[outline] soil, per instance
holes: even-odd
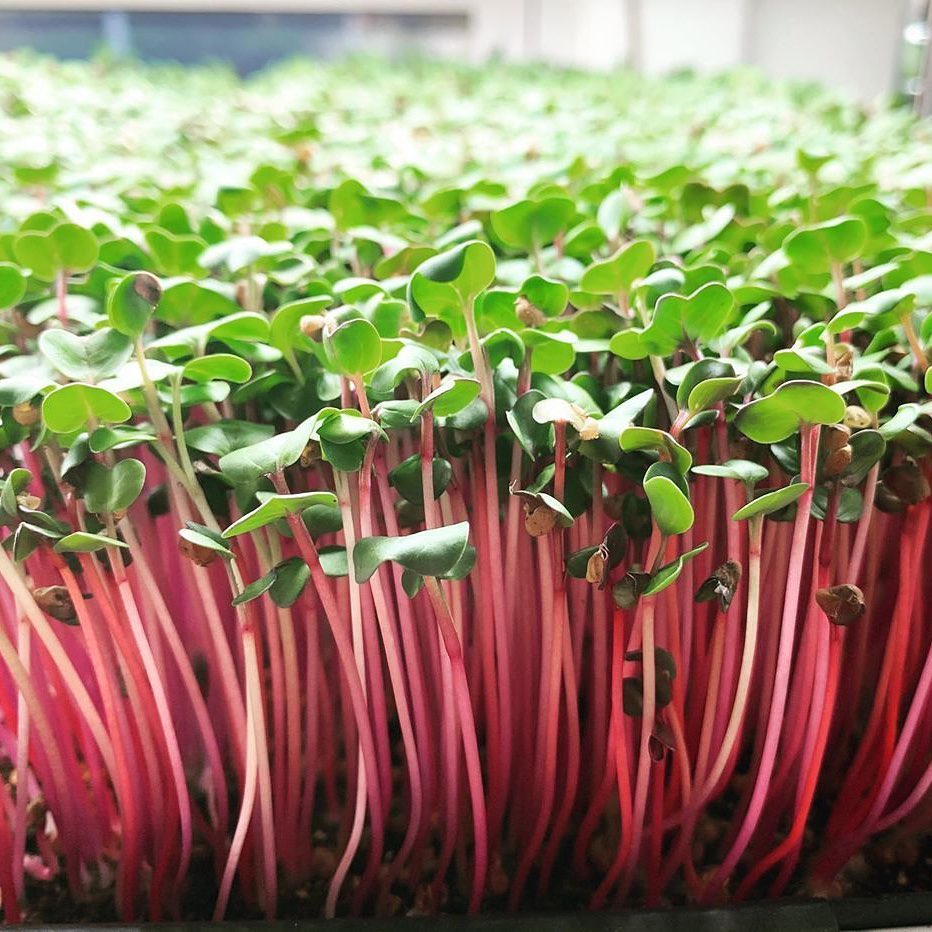
[[[932,892],[932,836],[889,835],[878,837],[846,866],[830,894],[848,897],[873,897],[906,892]],[[113,886],[102,887],[80,902],[74,902],[62,873],[50,881],[28,880],[26,901],[30,905],[23,921],[34,923],[106,923],[120,920],[115,912]],[[187,921],[211,919],[217,882],[211,853],[206,849],[196,849],[190,872],[190,883],[182,904],[180,919]],[[327,889],[327,878],[323,876],[296,887],[281,889],[278,917],[290,920],[314,919],[321,916]],[[431,904],[432,892],[425,886],[414,892],[399,882],[390,903],[396,915],[424,915],[434,906],[441,912],[463,913],[466,905],[459,895],[440,893],[441,902]],[[574,879],[567,864],[563,871],[559,865],[553,876],[568,878],[547,897],[534,899],[534,913],[572,911],[584,908],[593,888]],[[261,919],[262,915],[254,904],[245,903],[235,891],[226,917],[236,920]],[[787,890],[787,897],[812,896],[802,877]],[[487,912],[503,912],[505,896],[488,895],[485,906]],[[687,898],[673,888],[664,906],[684,905]],[[320,854],[328,862],[336,855],[337,849],[323,847]],[[632,901],[637,902],[638,891],[632,891]],[[347,912],[350,904],[344,903],[342,909]]]

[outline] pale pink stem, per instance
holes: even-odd
[[[714,900],[746,849],[761,816],[774,767],[782,726],[791,669],[794,639],[813,490],[812,486],[819,427],[804,427],[801,452],[802,480],[810,485],[798,502],[791,549],[791,554],[781,626],[776,672],[762,755],[748,808],[739,833],[726,857],[709,882],[704,895],[705,901]]]
[[[488,850],[487,817],[481,767],[472,708],[460,641],[440,584],[432,577],[425,577],[425,587],[434,609],[446,653],[450,661],[470,793],[473,819],[474,843],[474,867],[471,893],[468,908],[471,915],[477,913],[481,905],[488,866]]]

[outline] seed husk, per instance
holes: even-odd
[[[863,615],[866,609],[863,592],[855,585],[846,583],[817,590],[815,597],[817,603],[826,615],[831,623],[844,627],[851,624]]]
[[[33,589],[33,596],[37,604],[42,611],[59,621],[72,625],[76,624],[78,620],[73,601],[67,588],[61,585],[46,586]]]

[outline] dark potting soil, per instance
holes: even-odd
[[[831,895],[850,897],[876,897],[899,893],[932,892],[932,836],[910,835],[901,832],[881,835],[850,861],[840,875]],[[49,881],[27,880],[25,923],[105,923],[119,921],[114,906],[113,876],[99,877],[89,896],[77,903],[72,897],[63,873]],[[327,891],[328,873],[339,854],[338,846],[318,832],[320,876],[280,891],[278,917],[292,921],[320,918]],[[211,918],[218,882],[211,853],[205,846],[195,850],[180,915],[184,921],[207,920]],[[402,881],[396,883],[388,906],[394,915],[424,915],[433,912],[464,913],[466,904],[460,895],[441,893],[438,900],[427,884],[412,892]],[[594,885],[577,881],[566,864],[559,867],[553,876],[567,878],[546,896],[533,898],[533,912],[567,912],[585,909]],[[242,900],[235,888],[226,918],[236,920],[262,919],[259,908]],[[785,891],[788,897],[810,897],[814,891],[806,886],[804,872],[799,872],[800,878]],[[503,912],[505,896],[488,895],[485,904],[486,912]],[[683,892],[673,889],[663,905],[682,906],[689,902]],[[353,884],[347,883],[341,914],[348,912]],[[631,902],[638,903],[638,891],[634,890]],[[705,831],[709,837],[713,832],[707,825]]]

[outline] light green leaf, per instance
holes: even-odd
[[[131,413],[129,406],[116,395],[105,389],[97,386],[76,382],[56,389],[46,396],[42,405],[42,417],[47,427],[53,432],[65,434],[74,432],[93,420],[108,423],[121,423],[129,420]]]
[[[865,245],[868,235],[867,226],[860,217],[848,216],[801,228],[790,234],[783,243],[783,251],[792,263],[808,273],[822,273],[830,271],[833,263],[846,263],[857,257]]]
[[[388,477],[391,485],[408,501],[421,506],[424,502],[424,495],[421,471],[421,458],[419,454],[414,454],[389,471]],[[449,461],[440,457],[434,457],[431,466],[431,487],[434,500],[439,499],[452,479],[452,467]]]
[[[373,575],[381,564],[391,561],[423,576],[440,577],[452,571],[464,555],[468,545],[469,523],[463,522],[458,524],[419,532],[400,537],[371,537],[358,540],[352,554],[356,582],[364,583]]]
[[[122,333],[109,328],[98,330],[86,336],[78,336],[60,328],[44,330],[39,337],[39,349],[53,366],[69,378],[79,381],[92,382],[112,376],[130,358],[133,348],[132,341]]]
[[[421,319],[425,316],[437,316],[450,311],[458,313],[469,299],[473,298],[493,282],[495,275],[495,258],[491,249],[486,243],[476,240],[470,240],[429,258],[415,269],[409,281],[407,295],[413,314]]]
[[[145,485],[146,469],[142,462],[135,459],[125,459],[117,462],[112,468],[98,462],[88,463],[84,489],[84,502],[88,511],[97,514],[119,512],[125,511],[137,498]]]
[[[224,539],[251,532],[288,516],[302,512],[307,508],[317,505],[332,506],[338,501],[333,493],[325,491],[312,491],[292,494],[275,494],[264,492],[256,493],[261,504],[255,509],[240,518],[223,531],[222,535]]]
[[[732,479],[742,481],[746,486],[751,487],[766,478],[770,474],[764,466],[747,460],[733,459],[721,464],[713,464],[693,466],[692,472],[699,475]]]
[[[732,519],[738,521],[747,519],[757,515],[765,515],[781,510],[790,504],[798,500],[809,488],[808,483],[794,483],[777,490],[765,492],[750,501],[733,515]]]
[[[340,373],[347,376],[358,376],[363,375],[377,368],[382,360],[382,344],[377,329],[365,318],[355,318],[342,323],[331,332],[325,332],[323,340],[329,362]]]
[[[71,552],[78,553],[86,553],[99,551],[105,547],[114,547],[127,548],[127,544],[122,541],[104,535],[85,532],[73,532],[60,539],[54,546],[55,551],[61,553]]]
[[[222,420],[199,427],[189,429],[185,433],[185,441],[190,448],[204,453],[222,457],[233,451],[259,443],[272,437],[274,433],[274,425],[234,420]]]
[[[674,465],[679,473],[683,476],[689,470],[692,464],[692,455],[669,434],[658,429],[636,426],[629,426],[621,432],[619,440],[621,448],[624,452],[631,452],[643,450],[654,450],[666,456]]]
[[[234,555],[219,534],[204,526],[188,521],[185,527],[178,532],[180,537],[198,547],[213,551],[225,559],[233,559]]]
[[[653,519],[664,536],[670,536],[684,533],[693,525],[695,517],[689,498],[686,484],[681,475],[670,463],[658,462],[649,467],[645,475],[643,486],[651,507]]]
[[[11,263],[5,262],[0,262],[0,310],[17,306],[26,293],[26,279],[19,268]]]
[[[184,378],[195,382],[202,383],[216,380],[239,384],[249,381],[252,375],[252,368],[248,362],[240,357],[229,354],[219,353],[198,357],[189,361],[183,366],[182,373]]]
[[[843,419],[846,406],[841,395],[819,382],[805,381],[789,381],[781,384],[772,394],[744,405],[739,409],[734,422],[742,433],[759,443],[776,443],[785,439],[797,431],[802,424],[835,424]]]
[[[219,467],[233,481],[239,483],[252,483],[260,478],[283,470],[298,460],[318,426],[319,415],[312,415],[293,430],[276,435],[242,448],[233,450],[220,457]]]
[[[492,228],[501,241],[509,247],[531,253],[552,242],[557,235],[568,227],[575,212],[575,203],[567,197],[552,196],[539,199],[526,199],[492,213],[490,219]]]
[[[134,340],[141,336],[161,298],[162,290],[158,279],[149,272],[132,272],[120,280],[110,292],[107,301],[107,313],[111,326],[116,330]]]
[[[624,246],[608,259],[594,263],[587,268],[580,280],[580,289],[596,294],[628,295],[638,280],[646,276],[654,262],[656,256],[653,244],[646,240],[633,240]]]
[[[644,597],[656,595],[674,583],[678,578],[687,562],[708,548],[708,543],[704,543],[682,554],[670,563],[663,566],[653,574],[641,594]]]
[[[417,419],[426,411],[431,410],[435,417],[449,417],[466,408],[472,401],[478,397],[480,390],[480,383],[475,379],[460,377],[447,376],[436,389],[431,392],[417,408],[412,417],[412,421]]]

